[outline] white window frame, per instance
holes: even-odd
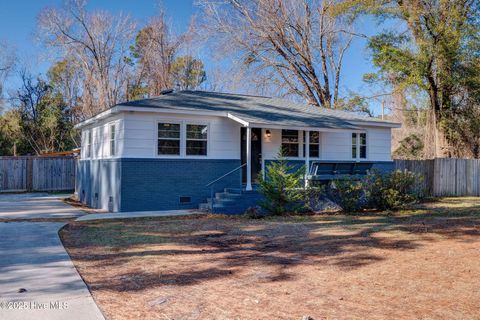
[[[211,126],[210,122],[206,121],[190,120],[180,120],[177,118],[162,118],[156,120],[155,123],[154,136],[155,134],[155,149],[154,154],[156,158],[180,158],[197,159],[201,159],[208,158],[211,153],[211,147],[212,143],[211,136]],[[180,124],[180,155],[164,155],[158,154],[158,124],[162,123]],[[187,124],[192,125],[203,125],[207,126],[207,155],[187,155],[186,152],[186,128]]]
[[[85,159],[91,159],[92,157],[92,129],[87,129],[89,130],[85,130],[85,148],[84,155]]]
[[[366,132],[352,132],[351,136],[350,137],[351,141],[351,145],[350,152],[352,155],[352,159],[356,160],[357,161],[367,160],[368,158],[368,136]],[[354,145],[353,144],[353,135],[355,135],[356,145],[355,143],[356,151],[356,155],[354,158],[352,153]],[[361,147],[365,147],[365,157],[361,158],[360,155],[360,149]],[[361,144],[361,135],[365,135],[365,144]]]
[[[185,156],[189,158],[194,157],[207,157],[209,154],[209,143],[210,145],[209,138],[209,134],[210,128],[208,124],[200,123],[194,123],[187,121],[186,120],[184,124],[185,134],[184,133],[185,141]],[[206,154],[204,155],[188,155],[187,152],[187,142],[190,141],[206,141]],[[188,138],[187,133],[187,129],[188,125],[206,126],[207,130],[207,135],[206,139],[196,139]]]
[[[183,125],[181,121],[177,121],[166,119],[161,119],[163,120],[158,120],[155,125],[155,153],[157,157],[164,158],[178,158],[182,156],[182,152],[183,146],[182,148],[183,134]],[[176,155],[170,154],[159,154],[158,149],[158,141],[163,138],[158,138],[158,128],[159,124],[174,124],[179,125],[180,129],[179,130],[180,135],[178,139],[179,143],[179,154],[174,154]],[[177,140],[177,138],[172,138],[170,139],[162,139],[165,140]]]
[[[109,155],[110,157],[114,157],[117,156],[117,142],[116,144],[118,132],[116,123],[114,121],[113,123],[109,123],[108,128],[108,142]],[[112,133],[114,134],[112,140]],[[113,153],[112,150],[112,145],[113,147]],[[112,129],[113,127],[113,131]]]
[[[321,132],[316,130],[311,130],[313,131],[309,131],[309,133],[317,132],[319,136],[319,138],[318,143],[312,143],[311,136],[310,139],[310,146],[309,150],[311,150],[311,146],[314,145],[318,145],[318,156],[316,157],[309,156],[310,159],[320,159],[321,157]],[[302,142],[302,149],[303,157],[305,158],[307,157],[306,152],[306,133],[308,133],[304,130],[303,129],[302,137],[303,141]]]
[[[303,134],[299,133],[301,132],[301,130],[291,129],[280,129],[280,151],[281,149],[282,151],[284,142],[283,141],[283,130],[296,131],[297,131],[297,138],[298,140],[296,144],[299,146],[298,147],[298,152],[297,156],[293,156],[285,155],[285,158],[288,159],[301,159],[301,153],[302,151],[301,146],[303,142],[300,140],[303,140]],[[294,144],[296,143],[285,143],[288,144]]]

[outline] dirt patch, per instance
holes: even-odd
[[[304,316],[323,319],[479,319],[480,283],[480,219],[479,198],[466,198],[460,207],[457,200],[427,204],[387,216],[382,215],[293,217],[258,220],[249,220],[245,218],[207,216],[82,223],[73,222],[60,233],[76,266],[89,286],[96,301],[109,319],[300,319]]]
[[[90,214],[103,213],[108,213],[104,210],[91,208],[84,204],[80,202],[78,198],[74,196],[73,196],[62,199],[62,201],[65,203],[75,207],[78,209]]]

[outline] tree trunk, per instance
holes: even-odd
[[[435,124],[434,122],[435,133],[434,138],[435,136],[435,157],[438,158],[448,158],[452,157],[452,155],[451,148],[445,135],[440,125],[440,119],[441,119],[440,115],[436,112],[435,113],[434,118]]]

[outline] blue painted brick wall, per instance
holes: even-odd
[[[210,188],[204,185],[241,165],[239,160],[209,159],[142,159],[128,158],[122,160],[121,211],[171,210],[197,208],[200,203],[205,202],[210,195]],[[219,192],[226,188],[241,188],[241,169],[234,173],[226,177],[214,185],[214,191]],[[191,202],[187,204],[180,204],[180,196],[191,197]]]
[[[80,160],[77,169],[76,189],[81,202],[95,208],[102,208],[113,212],[124,211],[171,210],[196,208],[210,196],[210,188],[204,187],[207,183],[240,166],[240,160],[204,159],[135,159],[126,159]],[[241,170],[239,170],[214,185],[214,192],[219,192],[226,188],[241,188]],[[384,171],[393,170],[394,166],[393,162],[376,162],[374,167]],[[191,202],[187,204],[181,204],[179,200],[181,196],[191,197]],[[305,162],[301,160],[293,160],[290,162],[300,168]]]
[[[77,171],[76,190],[81,202],[93,208],[99,208],[115,212],[120,210],[121,196],[120,190],[121,180],[121,164],[119,159],[102,159],[100,160],[80,160],[77,167]]]

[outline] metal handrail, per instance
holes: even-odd
[[[245,163],[240,166],[232,170],[218,178],[212,181],[205,186],[206,187],[208,187],[224,178],[229,175],[240,169],[245,166],[246,166],[246,163]]]
[[[213,184],[214,184],[219,181],[233,173],[247,165],[245,163],[230,171],[216,179],[207,184],[205,187],[210,187],[210,195],[211,193],[210,201],[210,209],[211,213],[214,213],[214,191]]]

